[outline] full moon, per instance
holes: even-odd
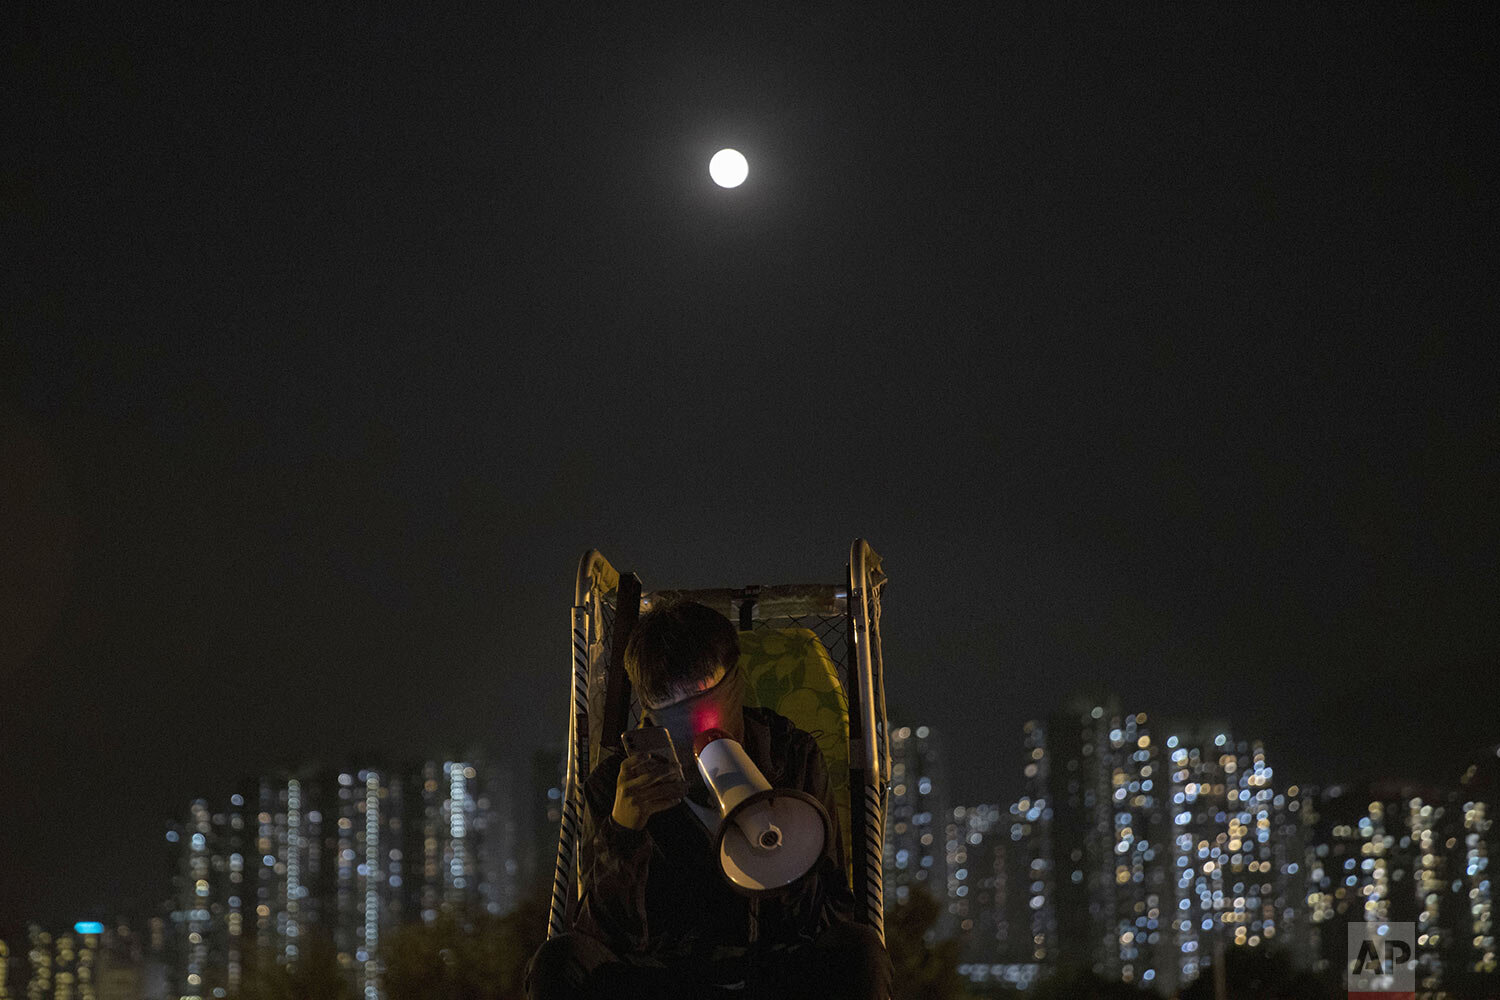
[[[748,175],[748,164],[746,158],[735,149],[727,148],[719,151],[711,159],[709,166],[710,177],[720,186],[726,188],[734,188],[743,183]]]

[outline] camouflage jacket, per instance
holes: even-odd
[[[659,957],[690,956],[704,958],[749,944],[753,910],[760,942],[789,944],[816,937],[833,920],[853,920],[853,898],[845,876],[838,816],[821,753],[814,738],[772,710],[744,708],[744,747],[773,787],[804,790],[822,802],[834,826],[822,857],[813,870],[778,897],[762,897],[752,909],[749,899],[730,888],[711,853],[711,837],[684,802],[651,817],[643,831],[631,831],[611,819],[622,752],[608,749],[585,783],[586,810],[580,845],[581,901],[574,928],[607,944],[618,953],[648,953]]]

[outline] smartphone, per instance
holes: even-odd
[[[621,734],[622,745],[629,756],[643,753],[656,755],[672,764],[681,775],[682,771],[680,762],[670,738],[670,733],[665,727],[650,725],[644,727],[628,730]]]

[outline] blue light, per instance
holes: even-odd
[[[81,921],[74,924],[74,932],[85,935],[92,934],[102,934],[104,931],[104,926],[101,922],[89,921]]]

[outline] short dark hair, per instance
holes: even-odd
[[[711,677],[721,667],[728,670],[738,662],[739,646],[736,629],[724,615],[704,605],[689,601],[678,601],[653,609],[640,617],[627,642],[624,659],[627,675],[641,697],[653,703],[670,701]]]

